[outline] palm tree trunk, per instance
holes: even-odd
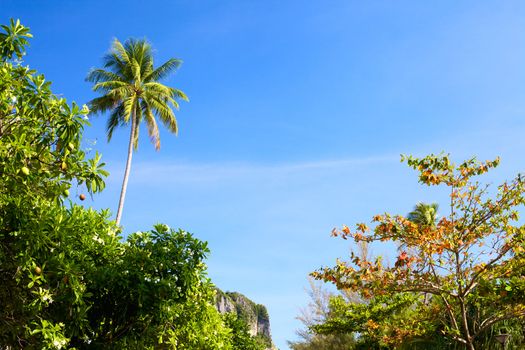
[[[130,171],[133,152],[133,147],[135,135],[136,122],[135,117],[135,111],[133,111],[132,116],[132,121],[129,144],[128,149],[128,154],[125,171],[121,191],[118,209],[116,219],[116,224],[119,226],[122,215],[126,192],[129,176]]]

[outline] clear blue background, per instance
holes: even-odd
[[[172,56],[185,60],[182,68],[165,83],[186,91],[192,102],[183,104],[178,114],[180,133],[177,138],[161,129],[162,149],[156,153],[143,128],[139,151],[135,155],[122,224],[126,233],[148,229],[157,221],[184,228],[209,242],[212,253],[208,261],[210,277],[222,289],[240,291],[269,309],[274,340],[281,349],[287,349],[286,341],[295,339],[294,330],[301,326],[294,318],[308,301],[304,290],[309,272],[348,254],[350,243],[328,237],[332,227],[366,221],[377,212],[407,213],[417,201],[439,201],[446,214],[446,193],[417,185],[415,175],[398,161],[400,152],[422,155],[432,152],[449,151],[457,161],[475,155],[483,159],[502,156],[502,166],[487,178],[495,182],[523,171],[525,118],[525,3],[521,1],[219,1],[28,1],[0,0],[0,21],[5,24],[10,17],[20,18],[35,34],[26,61],[54,83],[54,91],[81,104],[94,97],[84,79],[89,69],[99,65],[113,38],[146,37],[153,43],[159,63]],[[107,191],[85,202],[98,208],[116,208],[126,154],[128,129],[118,130],[110,144],[105,141],[105,116],[92,118],[92,126],[86,130],[86,145],[102,152],[111,172]],[[392,247],[374,247],[373,253],[395,257]]]

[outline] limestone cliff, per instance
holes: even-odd
[[[264,339],[268,345],[268,350],[272,349],[276,349],[271,338],[269,315],[265,306],[255,303],[242,294],[235,292],[224,292],[218,289],[217,288],[216,307],[220,313],[236,313],[238,317],[246,321],[250,329],[249,331],[252,336],[258,336]]]

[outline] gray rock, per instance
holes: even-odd
[[[260,304],[255,303],[244,295],[237,292],[224,292],[218,289],[217,288],[216,303],[216,308],[221,313],[236,313],[238,317],[244,320],[249,325],[249,333],[253,336],[260,336],[267,340],[272,346],[267,350],[272,350],[276,349],[272,341],[271,336],[269,315],[265,306]]]

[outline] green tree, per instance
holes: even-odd
[[[256,336],[252,336],[249,332],[249,326],[247,322],[235,313],[225,313],[223,317],[227,326],[232,332],[232,343],[233,349],[237,350],[264,350],[270,347],[272,345],[267,343],[265,340],[261,338]]]
[[[103,176],[107,175],[97,153],[90,159],[81,148],[82,129],[86,124],[85,116],[89,110],[67,102],[50,91],[51,84],[45,78],[12,58],[21,58],[25,53],[26,38],[31,37],[27,28],[12,20],[10,26],[1,26],[5,31],[0,37],[1,66],[0,71],[0,282],[0,346],[46,348],[54,348],[69,341],[67,328],[76,326],[60,317],[55,317],[60,306],[69,305],[66,314],[82,320],[87,307],[81,296],[86,284],[81,280],[76,258],[83,261],[92,261],[94,257],[89,257],[95,231],[107,244],[107,249],[112,249],[117,243],[115,228],[105,220],[106,212],[99,213],[74,206],[67,208],[62,204],[69,195],[69,190],[73,183],[90,192],[98,192],[104,188]]]
[[[178,99],[188,101],[187,97],[182,91],[164,85],[158,82],[177,69],[181,63],[180,60],[172,58],[155,69],[150,43],[144,40],[129,39],[123,44],[115,38],[110,52],[104,57],[104,68],[95,69],[91,70],[86,79],[94,83],[93,90],[102,94],[102,96],[92,99],[89,104],[92,113],[99,113],[110,112],[107,127],[107,134],[109,142],[116,127],[131,124],[127,160],[116,219],[117,226],[121,219],[132,160],[133,151],[138,145],[139,127],[142,121],[146,122],[149,135],[157,150],[160,150],[160,138],[158,125],[156,117],[173,133],[177,133],[177,122],[172,108],[179,109]]]
[[[299,338],[297,341],[289,341],[288,344],[292,350],[349,350],[355,348],[355,335],[351,332],[327,332],[323,333],[316,331],[316,327],[329,321],[333,316],[329,305],[331,298],[337,297],[336,295],[328,291],[309,277],[309,288],[307,292],[310,298],[310,302],[306,308],[301,309],[300,315],[295,317],[306,327],[295,332]],[[348,294],[342,293],[342,295],[338,295],[343,300],[348,301],[353,300],[357,302],[354,298],[355,294]]]
[[[293,342],[289,341],[288,344],[293,350],[318,350],[316,349],[344,350],[355,349],[358,344],[356,344],[356,332],[346,330],[324,332],[318,327],[339,318],[338,313],[332,307],[332,300],[341,300],[345,303],[360,305],[367,303],[367,300],[359,296],[359,294],[351,291],[342,290],[337,293],[331,292],[316,282],[313,278],[309,277],[309,288],[306,290],[310,299],[308,306],[300,310],[300,314],[296,318],[302,323],[304,328],[295,331],[299,339]],[[365,242],[360,242],[355,250],[356,254],[365,260],[369,257],[369,245]]]
[[[205,274],[206,268],[203,260],[208,252],[207,245],[183,230],[174,230],[160,223],[151,231],[133,233],[127,238],[126,243],[120,246],[121,253],[109,263],[95,268],[86,276],[90,281],[86,292],[91,295],[88,316],[89,327],[83,327],[90,332],[77,336],[75,346],[80,348],[103,347],[111,347],[116,349],[131,348],[141,349],[147,348],[200,349],[231,349],[231,332],[225,325],[220,315],[213,305],[214,291],[213,286]],[[90,345],[85,344],[84,338],[90,338]]]

